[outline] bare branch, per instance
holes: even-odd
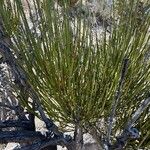
[[[76,147],[73,149],[78,150],[82,150],[83,144],[83,129],[84,128],[80,127],[81,126],[77,123],[75,127],[75,131],[74,135],[75,137],[74,138],[76,143]]]
[[[118,88],[116,92],[115,98],[113,103],[112,105],[112,109],[109,119],[108,131],[107,138],[109,139],[107,139],[110,144],[110,138],[112,130],[113,121],[115,114],[116,109],[118,104],[120,100],[122,90],[126,74],[129,61],[129,59],[125,58],[123,61],[122,72],[121,70],[121,75]]]
[[[65,146],[64,144],[65,142],[67,146],[68,142],[67,144],[65,140],[64,142],[64,137],[56,137],[58,138],[53,138],[48,140],[40,141],[37,142],[33,144],[26,146],[24,146],[20,148],[16,148],[15,150],[30,150],[28,149],[37,150],[41,150],[49,146],[50,146],[58,145]]]
[[[7,120],[5,121],[0,121],[0,128],[14,127],[17,128],[15,127],[20,127],[24,129],[26,129],[26,130],[31,128],[31,124],[29,120]]]
[[[131,128],[138,119],[140,116],[144,111],[150,104],[150,97],[146,99],[141,103],[141,105],[132,116],[131,120],[129,121],[126,128]]]
[[[139,137],[139,131],[135,128],[133,126],[134,124],[141,115],[146,108],[150,105],[150,97],[146,99],[141,103],[141,105],[132,116],[131,120],[128,121],[127,125],[124,129],[121,135],[122,136],[119,136],[116,138],[117,140],[115,144],[110,146],[112,150],[113,149],[122,150],[127,143],[129,139],[135,139]]]
[[[11,142],[22,143],[30,142],[34,140],[43,140],[47,138],[45,136],[40,133],[42,132],[29,131],[25,130],[23,131],[0,131],[0,143],[2,143],[2,144]]]

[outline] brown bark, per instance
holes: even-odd
[[[74,136],[75,142],[75,150],[82,150],[83,146],[83,129],[78,123],[75,128],[75,138]]]

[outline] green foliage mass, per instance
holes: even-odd
[[[123,60],[128,58],[129,62],[126,77],[121,94],[121,98],[116,110],[116,124],[113,129],[113,134],[121,130],[134,112],[139,106],[142,100],[148,96],[150,87],[150,62],[147,57],[149,50],[149,40],[150,36],[149,32],[150,22],[150,14],[139,9],[139,1],[135,0],[129,1],[125,0],[123,1],[119,0],[113,4],[112,17],[111,34],[104,30],[102,39],[100,41],[97,37],[93,38],[90,28],[85,20],[78,17],[72,23],[70,17],[68,14],[69,7],[65,4],[63,8],[58,8],[52,1],[44,0],[41,2],[38,0],[33,0],[34,15],[30,8],[26,14],[24,8],[19,0],[14,0],[12,5],[4,4],[3,0],[1,0],[0,11],[2,18],[3,18],[6,30],[11,37],[14,43],[14,52],[18,60],[18,62],[26,72],[30,83],[39,96],[41,101],[41,104],[45,111],[54,121],[58,121],[65,130],[66,126],[78,123],[83,127],[89,123],[95,124],[99,119],[103,119],[107,120],[110,114],[112,103],[114,100],[121,74]],[[150,126],[148,122],[149,114],[149,107],[143,114],[136,125],[141,132],[140,147],[143,143],[148,146],[150,139],[146,138],[145,143],[142,138],[150,136]],[[34,19],[36,14],[39,23],[37,27]]]

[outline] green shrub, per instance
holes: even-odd
[[[69,8],[66,4],[61,8],[57,7],[52,1],[44,0],[41,2],[38,0],[33,0],[32,11],[30,7],[25,14],[24,8],[19,0],[13,0],[13,5],[4,4],[4,0],[1,0],[0,13],[4,21],[5,27],[13,42],[13,49],[19,63],[26,72],[30,83],[39,96],[41,101],[41,104],[48,116],[60,123],[61,130],[66,130],[69,125],[74,131],[74,126],[78,124],[85,129],[89,125],[95,126],[99,120],[104,119],[106,123],[110,115],[113,101],[114,102],[119,82],[121,77],[122,65],[125,59],[129,61],[127,71],[121,92],[121,96],[115,112],[115,118],[116,122],[113,128],[113,134],[114,134],[122,129],[135,111],[139,106],[142,100],[148,97],[150,85],[150,61],[146,57],[149,51],[149,40],[150,36],[149,32],[150,22],[150,16],[149,12],[144,12],[144,9],[140,11],[139,1],[135,0],[130,1],[126,0],[124,1],[118,0],[114,3],[112,12],[111,31],[109,34],[104,29],[103,38],[101,39],[93,38],[91,32],[91,28],[87,25],[87,21],[78,17],[72,23],[69,15],[68,14]],[[140,146],[150,145],[148,138],[147,137],[144,143],[143,138],[150,136],[150,132],[146,133],[150,128],[148,121],[149,115],[149,108],[143,112],[141,117],[136,124],[137,128],[141,131],[141,137],[138,142],[133,144],[136,148],[140,142]],[[22,100],[24,106],[30,107],[26,103]],[[36,27],[36,16],[38,20],[38,24]],[[102,134],[106,134],[105,130]]]

